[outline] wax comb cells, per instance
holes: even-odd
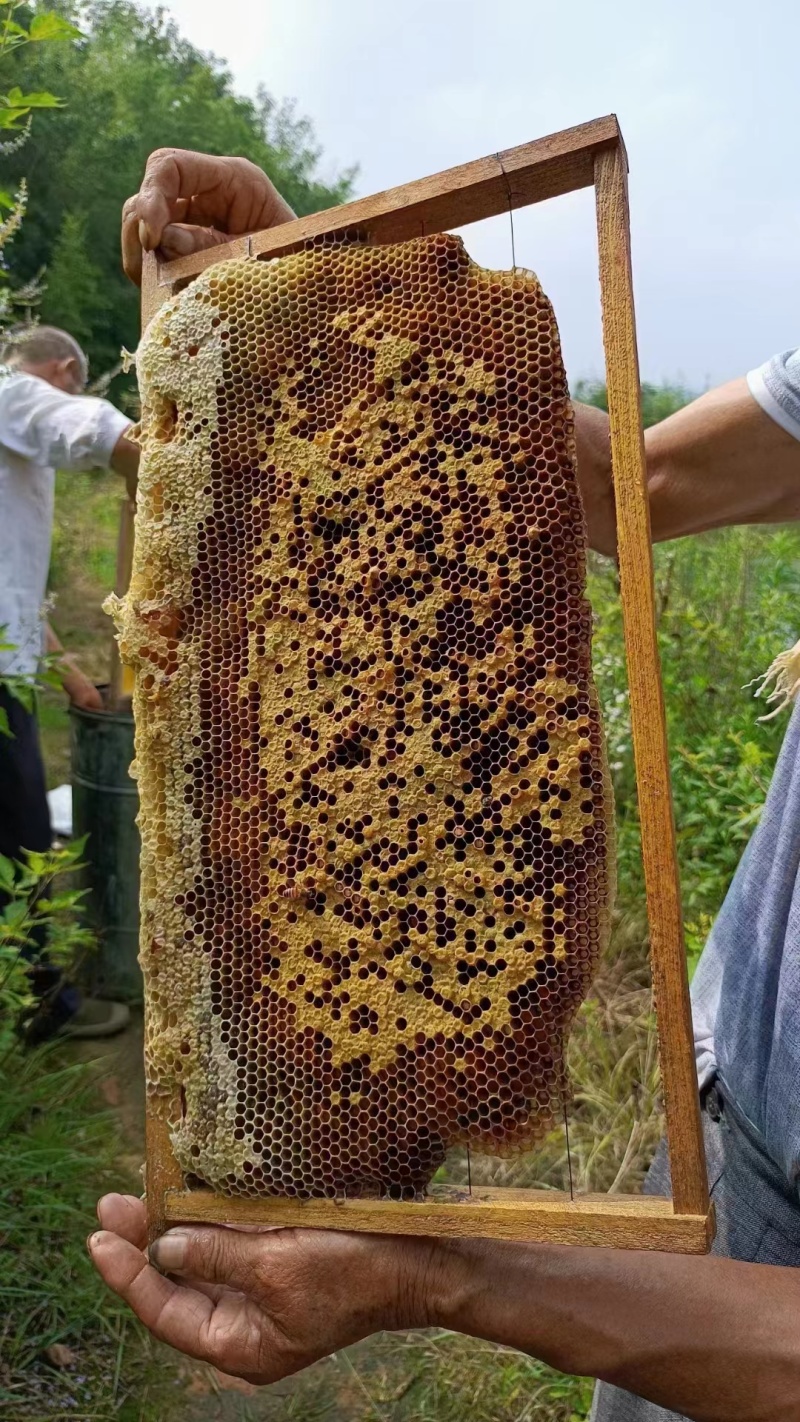
[[[144,443],[134,582],[119,619],[123,652],[137,668],[137,754],[143,841],[143,960],[148,995],[147,1072],[155,1110],[169,1122],[176,1154],[188,1177],[238,1195],[411,1195],[422,1190],[454,1143],[502,1155],[530,1146],[562,1111],[565,1033],[586,992],[608,928],[612,874],[612,805],[590,663],[591,615],[585,596],[585,533],[574,468],[571,414],[553,312],[531,273],[481,271],[454,237],[439,235],[385,247],[330,242],[271,262],[229,261],[209,269],[155,317],[140,353]]]

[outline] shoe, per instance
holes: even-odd
[[[130,1011],[127,1005],[115,1001],[99,999],[89,997],[84,999],[80,1007],[69,1020],[57,1033],[59,1038],[88,1039],[110,1037],[124,1030],[130,1022]]]

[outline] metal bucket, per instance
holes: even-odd
[[[89,961],[90,986],[94,995],[131,1002],[142,999],[142,979],[138,959],[139,921],[139,874],[140,836],[135,822],[138,811],[138,790],[128,771],[134,755],[134,725],[131,711],[94,712],[72,707],[70,711],[74,837],[87,836],[82,886],[90,891],[85,900],[88,921],[98,936],[99,948]]]

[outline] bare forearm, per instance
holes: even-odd
[[[378,1330],[439,1326],[514,1347],[567,1372],[599,1377],[700,1422],[800,1422],[800,1271],[707,1258],[685,1258],[658,1253],[360,1235],[299,1229],[258,1232],[199,1226],[171,1229],[144,1255],[147,1222],[141,1200],[111,1195],[99,1204],[101,1231],[90,1240],[93,1257],[107,1283],[128,1302],[155,1336],[224,1370],[266,1385]],[[239,1294],[235,1309],[230,1307],[229,1289]]]
[[[709,392],[645,433],[652,528],[654,540],[673,538],[724,525],[788,521],[800,518],[800,442],[781,428],[760,407],[749,391],[745,378],[740,378]]]
[[[130,499],[135,502],[136,496],[138,471],[140,456],[140,446],[130,439],[127,434],[123,434],[117,442],[112,453],[110,462],[113,470],[125,479],[127,492]]]
[[[568,1373],[599,1377],[700,1422],[760,1422],[779,1417],[789,1422],[800,1419],[800,1335],[797,1328],[800,1294],[798,1272],[713,1258],[686,1258],[664,1254],[488,1243],[482,1242],[441,1247],[434,1256],[440,1273],[432,1291],[437,1301],[429,1322],[520,1349]]]
[[[652,534],[656,542],[728,525],[790,521],[800,518],[800,442],[785,431],[761,409],[742,377],[708,393],[645,432],[645,445]],[[613,556],[616,540],[608,417],[596,408],[575,404],[575,431],[578,474],[591,545],[599,551]]]
[[[63,683],[76,671],[75,658],[65,650],[50,622],[45,622],[45,647],[47,655],[55,660],[53,664]]]
[[[79,666],[74,655],[66,652],[50,623],[46,622],[45,628],[46,651],[54,660],[54,667],[65,692],[73,703],[86,709],[93,710],[102,710],[102,697],[94,684]]]

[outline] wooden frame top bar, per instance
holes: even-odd
[[[392,242],[452,229],[594,184],[595,155],[623,142],[616,115],[609,115],[401,186],[222,244],[159,266],[159,284],[171,286],[194,277],[211,264],[237,257],[262,257],[282,255],[311,238],[337,230],[361,229],[377,242]]]

